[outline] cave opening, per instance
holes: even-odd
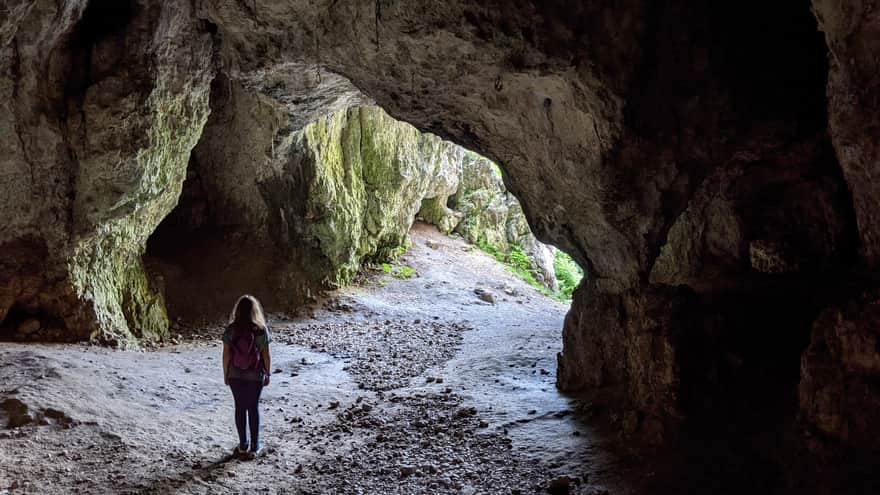
[[[216,115],[218,125],[207,124],[202,142],[194,149],[179,203],[149,238],[144,261],[149,270],[161,278],[173,334],[216,336],[216,325],[239,295],[247,292],[260,298],[270,312],[270,325],[278,345],[279,380],[287,386],[288,370],[318,389],[336,380],[354,380],[357,394],[395,395],[413,384],[429,387],[445,401],[456,390],[466,390],[488,415],[479,428],[507,423],[510,415],[525,419],[510,433],[517,442],[545,442],[545,454],[569,464],[564,446],[588,439],[588,427],[568,412],[570,398],[555,388],[555,362],[562,345],[559,336],[572,293],[584,274],[572,258],[535,238],[518,201],[505,187],[501,168],[488,159],[396,120],[376,106],[358,106],[333,112],[302,127],[259,126],[263,114]],[[248,150],[211,139],[245,131],[257,132],[261,146]],[[309,379],[312,362],[340,363],[343,372]],[[471,408],[450,415],[450,424],[472,416]],[[542,421],[525,418],[552,417],[555,427],[547,429]],[[342,384],[337,394],[351,394],[352,384]],[[439,449],[450,442],[443,437],[435,443]]]
[[[115,407],[126,426],[152,421],[138,413],[198,410],[219,424],[215,353],[203,342],[181,342],[181,334],[216,341],[220,320],[241,292],[253,293],[270,309],[279,340],[276,379],[284,393],[268,390],[274,431],[302,441],[289,425],[313,426],[301,411],[331,419],[327,439],[390,424],[358,454],[382,468],[330,474],[379,481],[363,491],[408,487],[417,476],[439,491],[463,491],[464,485],[440,477],[456,463],[444,454],[462,447],[442,434],[450,421],[506,452],[505,441],[573,446],[588,428],[565,422],[564,438],[539,426],[576,415],[606,425],[627,446],[670,444],[683,463],[671,474],[690,489],[657,489],[660,493],[812,491],[810,467],[877,459],[878,391],[877,220],[874,189],[877,74],[870,6],[803,0],[693,5],[683,2],[514,2],[507,4],[364,2],[174,2],[95,0],[4,9],[0,125],[0,165],[9,222],[0,234],[0,340],[87,340],[127,347],[181,345],[140,359],[141,355],[82,350],[100,365],[35,345],[39,360],[12,343],[0,353],[33,360],[4,375],[34,398],[55,384],[136,407]],[[563,464],[576,473],[595,458],[553,459],[515,463],[523,457],[482,457],[522,486]],[[591,491],[599,469],[560,483],[560,490]],[[95,385],[89,375],[107,363],[129,372]],[[205,446],[175,440],[188,462],[201,463]],[[418,133],[417,127],[476,150],[503,166]],[[422,448],[443,463],[402,465]],[[584,283],[576,262],[539,240],[562,246],[591,271]],[[72,400],[65,403],[92,426],[93,412]],[[184,393],[174,397],[156,383],[170,378]],[[506,488],[489,472],[478,487]],[[42,358],[68,371],[41,373]],[[575,292],[572,305],[544,296]],[[334,446],[317,451],[333,467]],[[199,421],[179,420],[208,439]],[[21,462],[36,477],[45,464]],[[856,493],[861,473],[842,491]]]
[[[487,158],[395,120],[377,107],[354,107],[324,116],[300,130],[285,128],[266,138],[271,156],[259,161],[238,162],[211,149],[216,143],[200,144],[192,154],[179,202],[148,240],[144,261],[149,271],[159,277],[170,319],[205,322],[220,316],[219,310],[243,291],[257,295],[270,309],[292,311],[314,300],[319,292],[345,286],[361,279],[365,269],[380,270],[398,277],[415,271],[398,260],[411,243],[410,229],[418,222],[433,225],[441,234],[466,241],[544,295],[570,305],[572,291],[582,282],[583,270],[568,254],[535,238],[517,198],[505,187],[501,168]],[[233,116],[217,118],[225,126],[241,125]],[[221,85],[214,88],[221,94],[228,89]],[[214,132],[209,122],[207,136]],[[279,129],[262,129],[269,134]]]
[[[666,294],[656,308],[658,320],[670,322],[674,375],[679,382],[673,406],[695,451],[755,460],[752,466],[768,484],[780,483],[777,460],[782,453],[763,449],[796,421],[801,357],[810,342],[812,325],[822,308],[842,297],[839,273],[854,259],[855,237],[849,194],[828,134],[825,89],[828,73],[825,43],[806,4],[799,1],[761,9],[761,16],[737,5],[703,10],[675,19],[676,8],[662,9],[666,23],[648,34],[655,40],[626,111],[634,142],[654,144],[642,153],[675,155],[679,184],[662,196],[664,218],[647,232],[649,264],[663,264],[663,243],[680,252],[700,251],[694,266],[674,266],[671,275],[642,274],[659,292],[681,287],[682,304],[671,317]],[[383,128],[387,119],[357,106],[309,119],[278,103],[279,81],[256,90],[247,83],[220,78],[211,89],[215,112],[193,154],[181,202],[151,238],[146,255],[161,260],[180,255],[176,245],[194,240],[189,262],[170,259],[173,270],[203,266],[182,293],[190,298],[207,279],[208,292],[236,283],[236,274],[221,280],[217,275],[240,263],[260,297],[261,281],[279,274],[273,267],[283,265],[293,280],[269,282],[266,287],[286,287],[283,298],[277,290],[264,292],[272,307],[295,307],[312,298],[321,287],[350,284],[363,265],[372,265],[401,280],[418,271],[397,250],[406,243],[409,227],[388,230],[389,218],[422,219],[444,231],[457,233],[515,270],[518,266],[505,234],[468,235],[469,226],[495,221],[520,206],[500,208],[499,193],[476,190],[467,206],[455,191],[425,193],[450,184],[414,184],[419,169],[388,150],[399,145],[400,131]],[[635,338],[583,365],[588,369],[623,366],[609,360],[625,362],[644,344]],[[593,385],[621,387],[628,395],[657,379],[637,364],[621,371],[619,382]],[[675,222],[697,224],[693,244],[675,245]],[[616,428],[647,431],[652,411],[624,427],[626,415],[609,415]],[[243,246],[260,246],[254,253],[224,255],[225,265],[200,254],[209,249],[231,252]],[[498,165],[490,165],[474,181],[504,185]],[[635,172],[624,163],[622,191],[640,191]],[[435,156],[421,162],[442,161],[430,142],[411,147]],[[166,301],[173,318],[185,304],[171,294]],[[408,188],[418,190],[405,209],[398,202]],[[613,313],[627,315],[629,300],[616,301]],[[458,140],[477,142],[465,122]],[[550,115],[555,101],[542,96],[538,104]],[[605,351],[594,342],[579,340],[570,346],[594,345],[591,354]],[[223,307],[235,294],[228,294],[205,307]],[[376,163],[395,163],[399,172],[390,174]],[[587,315],[582,333],[598,332]],[[699,197],[701,187],[715,195],[716,202]],[[237,139],[256,144],[252,150],[241,150]],[[481,159],[461,150],[464,164]],[[370,206],[365,197],[385,200],[382,207]],[[679,129],[680,120],[696,121],[692,128]],[[615,373],[603,369],[594,372],[606,380]],[[690,221],[688,207],[702,216]],[[567,218],[557,218],[546,225],[564,224]]]

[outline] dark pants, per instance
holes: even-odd
[[[262,386],[262,382],[230,378],[229,383],[234,398],[235,408],[235,422],[239,438],[239,443],[242,447],[248,444],[248,439],[246,433],[246,423],[248,423],[250,428],[250,447],[255,450],[260,446],[259,439],[259,414],[258,407]]]

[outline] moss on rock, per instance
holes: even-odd
[[[444,233],[455,231],[473,243],[490,247],[495,251],[508,254],[516,247],[526,252],[537,280],[556,291],[552,250],[534,239],[518,201],[506,190],[498,166],[486,159],[430,134],[423,134],[410,125],[394,120],[378,107],[361,107],[335,113],[309,125],[296,137],[292,150],[306,158],[299,161],[310,170],[301,171],[302,177],[309,177],[306,236],[312,239],[323,259],[317,265],[325,283],[335,287],[347,284],[359,270],[364,261],[390,259],[406,245],[408,232],[414,219],[418,217],[437,226]]]
[[[345,285],[358,271],[363,261],[388,259],[398,252],[400,247],[407,245],[407,233],[426,196],[438,197],[449,194],[450,168],[456,164],[461,153],[459,148],[430,134],[423,134],[408,124],[396,121],[378,107],[359,107],[335,113],[307,126],[298,140],[296,151],[310,157],[305,163],[314,170],[304,174],[314,178],[309,187],[306,217],[312,219],[306,235],[314,239],[326,263],[324,281],[332,286]]]
[[[127,347],[136,346],[139,339],[151,341],[159,340],[167,334],[169,323],[161,293],[149,283],[141,261],[147,239],[163,219],[175,206],[181,190],[190,151],[195,146],[208,115],[208,101],[206,92],[187,87],[178,93],[173,93],[159,82],[147,101],[149,112],[139,124],[146,127],[147,145],[132,155],[129,170],[137,171],[137,178],[115,198],[116,209],[99,212],[111,218],[90,217],[96,224],[76,240],[67,263],[70,278],[78,298],[92,307],[96,324],[91,334],[92,339]]]
[[[462,219],[453,230],[471,242],[486,247],[492,251],[508,255],[516,248],[521,249],[528,257],[530,268],[535,274],[539,282],[554,291],[559,290],[553,266],[553,249],[539,242],[532,233],[518,200],[508,192],[503,182],[501,171],[496,164],[487,159],[472,153],[467,153],[461,165],[461,181],[459,189],[450,199],[451,207],[461,215]]]

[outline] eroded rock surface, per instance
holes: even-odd
[[[809,343],[824,340],[826,310],[876,287],[879,246],[876,190],[880,43],[877,2],[813,1],[814,14],[806,2],[741,2],[718,6],[681,2],[481,2],[252,1],[178,2],[51,2],[3,1],[0,54],[0,167],[4,193],[0,209],[10,219],[0,230],[0,311],[11,324],[35,315],[67,327],[72,335],[161,335],[165,318],[138,261],[146,237],[175,203],[189,153],[207,116],[210,71],[218,71],[212,95],[224,85],[254,93],[228,117],[236,119],[248,108],[265,116],[271,132],[223,134],[235,153],[277,156],[299,125],[315,116],[323,105],[344,107],[364,94],[395,117],[484,154],[504,168],[506,186],[517,195],[538,238],[566,249],[588,271],[565,327],[558,385],[570,391],[614,387],[613,404],[665,422],[713,417],[738,404],[757,404],[756,421],[790,421],[800,379],[804,417],[834,437],[844,434],[813,411],[812,384],[846,380],[848,360],[800,358]],[[289,204],[279,201],[246,220],[265,218],[272,230],[269,240],[295,242],[300,232],[286,224]],[[276,190],[279,198],[303,197],[292,181],[259,181],[258,195]],[[869,322],[855,311],[848,332],[869,338]],[[859,401],[870,408],[878,393],[869,387]],[[357,218],[342,212],[323,212],[331,218]],[[199,181],[215,177],[197,167]],[[307,229],[321,224],[311,217]]]
[[[814,324],[812,340],[801,361],[802,377],[799,390],[800,406],[807,420],[821,432],[848,444],[868,449],[876,447],[877,429],[880,424],[880,398],[876,393],[875,377],[880,373],[880,299],[875,292],[840,307],[833,307],[823,311]]]
[[[474,244],[508,255],[517,250],[526,256],[529,267],[536,275],[538,281],[555,292],[558,287],[553,265],[554,249],[538,241],[532,233],[518,200],[504,186],[501,170],[493,162],[470,153],[460,164],[460,183],[447,202],[452,212],[440,221],[435,223],[444,231],[444,224]],[[448,220],[450,215],[455,219],[454,223]],[[427,211],[423,204],[422,212]]]
[[[192,156],[187,180],[178,207],[151,239],[148,260],[160,275],[174,316],[192,317],[213,315],[244,290],[258,295],[270,308],[294,309],[314,290],[344,286],[359,272],[364,262],[393,260],[407,246],[409,229],[417,215],[506,254],[514,245],[521,246],[554,289],[553,252],[534,238],[517,200],[505,190],[497,166],[481,157],[468,158],[462,148],[396,120],[377,107],[361,106],[329,113],[300,129],[296,127],[299,113],[281,100],[220,76],[213,84],[213,105],[215,109]]]
[[[300,130],[293,127],[291,110],[274,99],[227,81],[214,84],[214,93],[220,101],[192,158],[190,173],[180,206],[151,241],[150,259],[162,273],[172,309],[186,316],[215,314],[241,291],[251,291],[271,307],[293,309],[315,289],[345,285],[356,275],[365,260],[393,258],[407,244],[407,234],[424,198],[449,192],[449,183],[456,180],[463,149],[394,119],[377,107],[356,107],[326,115]]]
[[[0,208],[9,219],[0,231],[4,257],[0,287],[0,312],[7,326],[26,316],[41,318],[48,327],[66,327],[66,339],[87,337],[124,344],[136,338],[159,339],[169,326],[160,294],[149,283],[139,260],[149,235],[175,204],[184,178],[187,158],[208,115],[208,85],[213,75],[211,35],[196,20],[188,3],[49,2],[4,2],[0,53],[2,109],[0,140],[3,197]]]

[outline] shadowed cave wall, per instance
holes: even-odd
[[[876,299],[880,221],[877,194],[880,21],[876,2],[793,1],[693,5],[687,2],[498,2],[302,1],[131,2],[121,10],[111,2],[5,1],[0,29],[0,177],[4,192],[0,207],[9,221],[0,228],[0,313],[7,328],[33,318],[72,337],[124,342],[160,337],[168,330],[160,282],[140,268],[148,237],[177,201],[188,163],[223,142],[236,153],[275,156],[287,136],[329,111],[372,99],[394,117],[485,154],[504,167],[507,187],[518,196],[537,236],[570,252],[589,271],[565,324],[558,385],[564,390],[586,392],[622,412],[621,428],[659,442],[684,429],[716,424],[757,434],[773,425],[795,425],[795,438],[809,433],[814,451],[830,444],[875,454],[880,370]],[[260,111],[266,133],[212,134],[210,121]],[[223,233],[224,250],[252,246],[231,221]],[[291,244],[284,253],[296,266],[310,254]],[[223,87],[236,98],[220,108],[211,105]],[[114,30],[97,20],[115,18]]]

